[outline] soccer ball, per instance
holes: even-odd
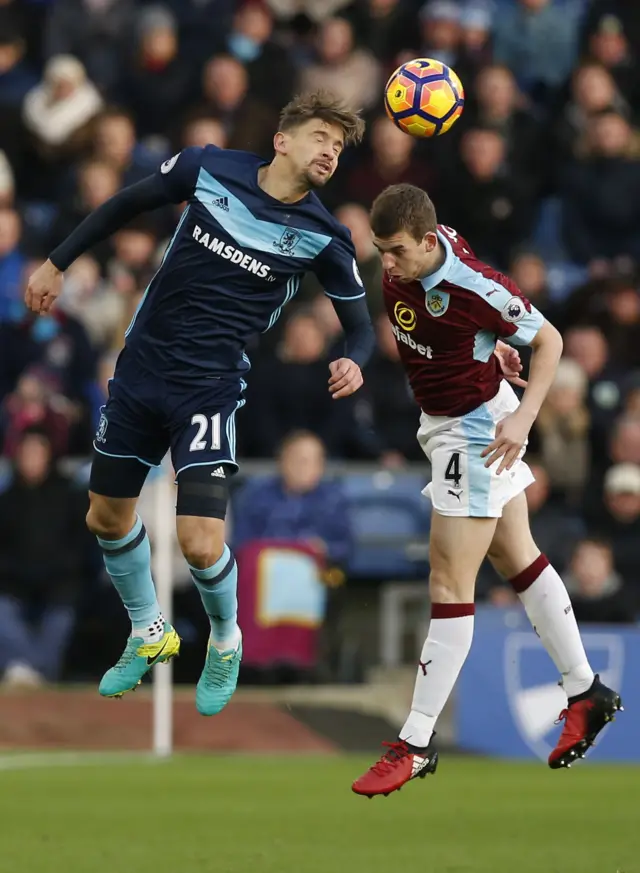
[[[386,84],[384,101],[387,115],[404,132],[415,137],[423,138],[441,135],[449,130],[462,113],[464,105],[464,91],[461,81],[453,70],[439,61],[426,58],[418,58],[405,63],[395,70]]]

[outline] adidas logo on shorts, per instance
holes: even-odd
[[[211,477],[215,477],[226,478],[224,468],[221,466],[211,472]]]

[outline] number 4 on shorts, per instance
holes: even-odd
[[[451,456],[445,472],[445,480],[453,482],[453,487],[457,489],[460,487],[461,474],[460,469],[460,452],[454,452]]]

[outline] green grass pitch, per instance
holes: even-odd
[[[0,771],[0,873],[254,873],[640,873],[640,768],[586,764],[554,773],[542,765],[442,757],[437,775],[408,784],[402,792],[372,801],[352,795],[349,783],[372,761],[361,757],[325,757],[197,756],[157,764],[136,760],[68,767],[45,767]]]

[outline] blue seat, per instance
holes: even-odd
[[[350,517],[354,538],[354,551],[348,567],[349,575],[353,577],[384,579],[405,579],[423,575],[427,572],[426,549],[430,524],[430,503],[420,492],[425,483],[413,474],[394,474],[383,471],[372,475],[352,474],[344,477],[343,482],[347,496]]]

